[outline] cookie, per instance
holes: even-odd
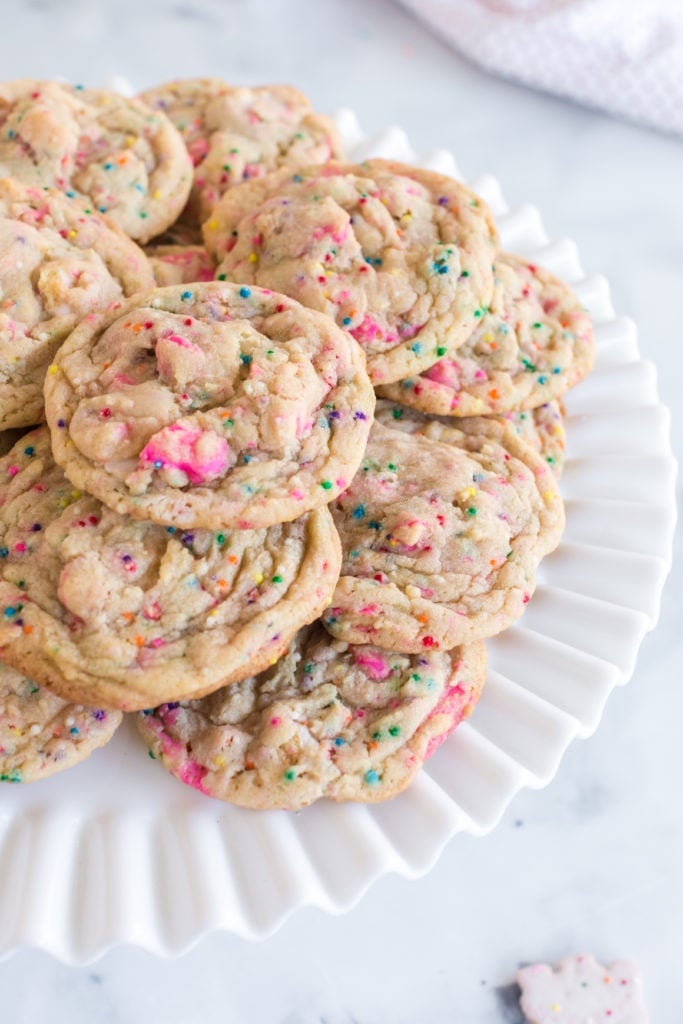
[[[564,522],[563,505],[550,469],[507,425],[490,417],[467,420],[457,429],[416,417],[393,420],[392,409],[381,402],[362,466],[349,488],[331,505],[344,552],[341,578],[322,621],[331,634],[349,643],[372,643],[391,650],[411,652],[452,647],[501,632],[521,615],[535,587],[535,572],[542,556],[557,546]],[[383,425],[391,421],[399,430]]]
[[[141,290],[153,287],[154,279],[148,262],[142,250],[104,217],[94,212],[89,204],[63,196],[60,192],[26,186],[8,179],[0,180],[0,292],[3,298],[0,313],[0,428],[29,426],[43,419],[43,383],[47,367],[58,347],[75,325],[94,310],[106,309]]]
[[[0,658],[65,699],[85,704],[131,710],[153,706],[167,700],[192,698],[266,668],[283,652],[298,629],[315,619],[329,602],[340,567],[339,540],[326,506],[290,523],[265,530],[182,531],[124,517],[74,488],[53,461],[48,430],[43,427],[26,435],[0,463]]]
[[[327,503],[346,487],[360,464],[376,403],[359,345],[326,317],[274,293],[218,282],[159,289],[134,299],[116,313],[80,324],[57,354],[46,384],[46,410],[56,459],[71,481],[118,511],[173,526],[255,529],[294,519],[313,508]]]
[[[563,959],[555,971],[547,963],[527,966],[518,972],[517,980],[522,990],[521,1007],[529,1024],[586,1024],[607,1021],[611,1024],[648,1024],[649,1019],[642,997],[642,981],[635,965],[626,961],[618,961],[605,968],[589,953]]]
[[[334,123],[328,118],[314,112],[307,97],[289,85],[270,85],[257,87],[231,86],[219,78],[201,78],[169,82],[142,93],[141,98],[151,107],[166,114],[183,136],[195,166],[193,190],[184,219],[203,220],[210,214],[226,190],[245,180],[263,177],[266,173],[281,167],[295,168],[322,163],[342,154],[342,144]]]
[[[495,259],[493,297],[479,325],[454,354],[450,354],[420,374],[380,388],[382,396],[428,413],[452,416],[485,415],[532,409],[562,395],[589,373],[594,361],[594,340],[591,319],[569,286],[541,267],[510,254],[499,254]]]
[[[192,163],[179,133],[163,113],[153,110],[140,100],[130,99],[106,89],[90,89],[47,81],[23,79],[0,84],[0,177],[13,177],[29,185],[57,187],[69,195],[75,192],[88,197],[95,212],[105,213],[131,237],[144,243],[174,222],[186,203],[192,181]]]
[[[390,653],[371,646],[352,647],[331,639],[318,625],[299,634],[284,657],[265,673],[225,688],[204,699],[185,704],[169,703],[138,717],[139,727],[153,754],[174,776],[211,796],[247,807],[299,809],[322,797],[369,802],[389,799],[403,790],[442,741],[472,709],[484,684],[486,657],[484,643],[470,644],[448,653],[431,651],[412,655]]]
[[[145,251],[150,263],[157,285],[161,287],[165,286],[210,281],[214,279],[215,269],[213,262],[202,245],[151,245],[146,247]]]
[[[564,425],[565,413],[561,400],[553,400],[548,403],[527,411],[506,413],[503,418],[551,467],[556,478],[560,479],[564,466],[566,437]]]
[[[212,256],[220,262],[217,273],[229,279],[275,289],[331,316],[358,340],[367,354],[369,375],[375,384],[389,383],[424,370],[462,345],[485,314],[493,289],[492,263],[498,244],[495,226],[486,204],[462,184],[438,173],[376,158],[359,165],[334,163],[293,173],[287,169],[229,191],[204,226],[205,243]]]
[[[5,664],[0,663],[0,781],[17,782],[32,782],[68,768],[86,759],[96,749],[107,743],[121,722],[121,712],[102,709],[88,708],[62,700]]]

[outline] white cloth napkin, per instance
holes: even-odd
[[[666,131],[683,134],[683,0],[399,0],[464,55],[487,70]]]

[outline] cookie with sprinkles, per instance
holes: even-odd
[[[209,697],[183,704],[169,703],[138,716],[138,725],[152,752],[174,776],[213,797],[255,809],[299,809],[322,797],[340,801],[376,802],[394,797],[409,784],[423,763],[476,704],[484,682],[487,655],[482,641],[447,652],[426,651],[419,654],[394,654],[369,645],[350,646],[330,638],[318,625],[297,635],[285,656],[266,672],[220,690]]]
[[[557,479],[561,477],[564,466],[566,437],[564,422],[566,414],[561,400],[553,400],[545,404],[526,411],[508,413],[503,417],[521,438],[532,446],[551,467]]]
[[[499,246],[495,226],[486,204],[464,185],[434,172],[376,158],[359,165],[332,163],[291,173],[288,169],[228,191],[203,227],[206,246],[219,263],[218,272],[231,280],[273,288],[331,316],[360,342],[367,355],[369,372],[374,384],[390,383],[427,369],[441,358],[452,354],[469,336],[486,313],[493,291],[492,261]]]
[[[255,87],[231,86],[220,78],[200,78],[169,82],[142,93],[141,98],[151,107],[166,114],[183,136],[195,167],[192,194],[184,218],[196,221],[205,219],[230,187],[245,180],[259,178],[280,167],[296,168],[320,163],[342,156],[342,143],[334,123],[328,118],[313,111],[307,96],[289,85],[268,85]]]
[[[536,570],[542,557],[557,545],[564,523],[563,507],[552,472],[546,463],[502,421],[483,417],[464,421],[457,429],[417,417],[394,419],[392,408],[381,402],[362,466],[349,488],[331,505],[344,552],[341,578],[322,621],[332,635],[350,643],[373,643],[387,649],[409,652],[446,648],[499,633],[521,615],[534,590]]]
[[[106,213],[132,238],[145,242],[173,223],[184,207],[192,182],[192,163],[179,132],[162,112],[153,110],[140,100],[125,98],[112,91],[29,79],[0,83],[0,177],[12,177],[32,186],[49,186],[88,197],[95,212]]]
[[[160,287],[172,285],[188,284],[214,280],[215,268],[212,260],[202,245],[149,245],[144,249],[149,260],[156,283]]]
[[[557,481],[561,477],[565,459],[565,435],[564,420],[566,414],[562,400],[554,400],[546,404],[527,411],[505,413],[500,419],[509,425],[519,437],[544,459],[552,469]],[[433,419],[457,430],[466,428],[469,420],[476,424],[478,417],[453,419],[445,416],[434,416],[411,409],[396,402],[391,403],[384,399],[379,399],[377,409],[382,411],[383,421],[389,425],[396,426],[396,421],[406,416],[414,421],[425,424]],[[458,444],[460,436],[456,432],[453,436]]]
[[[46,384],[46,410],[55,456],[70,480],[120,512],[172,526],[253,529],[295,519],[306,511],[328,503],[349,484],[361,461],[373,415],[375,399],[360,346],[328,318],[270,291],[217,282],[158,289],[136,298],[112,314],[84,322],[72,334],[56,356]]]
[[[522,991],[520,1005],[528,1024],[574,1024],[609,1021],[609,1024],[648,1024],[650,1019],[643,1001],[641,977],[636,966],[628,961],[618,961],[604,968],[591,953],[564,958],[555,970],[547,964],[534,964],[521,969],[517,975],[517,981]]]
[[[501,253],[495,260],[493,296],[486,313],[471,335],[458,349],[419,374],[380,388],[380,395],[429,413],[451,416],[485,415],[532,409],[562,395],[581,380],[592,368],[594,360],[594,340],[591,319],[570,287],[546,270],[519,257]]]
[[[109,220],[93,210],[89,203],[65,196],[58,191],[26,186],[10,179],[0,180],[0,292],[3,298],[0,310],[0,428],[29,426],[43,420],[43,383],[46,370],[60,344],[78,322],[95,310],[107,309],[137,292],[155,286],[152,271],[143,251]]]
[[[33,782],[68,768],[86,759],[96,749],[106,744],[119,726],[123,715],[118,711],[84,707],[61,699],[7,665],[0,663],[0,781],[15,782]]]
[[[266,668],[278,658],[299,628],[314,620],[329,602],[340,569],[340,542],[327,507],[317,509],[293,522],[260,530],[182,531],[122,516],[74,488],[53,460],[47,427],[43,427],[26,435],[0,463],[0,657],[8,664],[65,699],[91,706],[136,710],[170,700],[197,697]]]

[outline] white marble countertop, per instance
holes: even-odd
[[[675,1024],[683,1019],[683,997],[678,979],[683,948],[683,815],[680,801],[683,638],[678,610],[683,604],[683,564],[679,531],[678,558],[666,592],[660,627],[645,642],[633,681],[612,697],[595,737],[573,744],[547,790],[520,794],[496,831],[481,840],[461,836],[451,843],[432,872],[420,881],[385,878],[349,914],[335,919],[313,910],[298,912],[268,941],[252,945],[228,935],[213,935],[178,961],[159,961],[134,949],[116,949],[90,968],[67,968],[40,953],[25,951],[0,965],[0,985],[7,1024],[150,1024],[513,1024],[520,1019],[511,985],[518,963],[591,950],[604,959],[630,956],[642,966],[653,1023]],[[683,143],[487,77],[449,50],[387,0],[64,0],[27,0],[3,5],[3,77],[63,75],[93,84],[116,72],[143,86],[172,77],[214,73],[239,82],[291,81],[309,93],[319,109],[353,106],[370,132],[399,122],[420,150],[442,144],[454,150],[465,173],[494,172],[513,203],[530,200],[540,207],[551,234],[576,238],[588,269],[605,271],[613,284],[617,309],[639,321],[643,354],[659,365],[661,393],[673,410],[674,448],[683,455],[683,419],[680,415],[683,366],[675,305],[683,285]]]

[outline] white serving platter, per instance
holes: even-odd
[[[496,178],[486,175],[469,183],[487,199],[498,219],[503,248],[531,257],[574,285],[595,321],[597,356],[594,373],[567,396],[568,458],[561,488],[567,507],[567,528],[561,547],[541,565],[538,588],[521,622],[488,643],[490,668],[483,696],[472,717],[448,739],[408,791],[387,804],[371,806],[319,803],[299,813],[253,812],[221,804],[177,783],[149,758],[132,722],[126,722],[110,745],[73,770],[31,786],[0,786],[0,957],[26,945],[42,948],[69,964],[89,962],[117,943],[133,943],[159,955],[179,955],[206,933],[218,928],[256,939],[271,933],[298,907],[311,904],[335,913],[349,909],[378,877],[392,871],[411,878],[428,872],[447,842],[461,831],[482,835],[492,829],[521,787],[542,787],[551,780],[569,743],[594,731],[612,689],[630,678],[642,639],[657,621],[661,591],[670,566],[675,513],[675,465],[669,443],[669,415],[658,399],[655,367],[640,359],[635,324],[615,314],[605,277],[585,274],[573,241],[549,239],[534,206],[508,207]],[[346,110],[336,116],[352,159],[374,155],[407,160],[459,177],[454,157],[442,148],[420,158],[398,127],[366,138],[354,114]]]

